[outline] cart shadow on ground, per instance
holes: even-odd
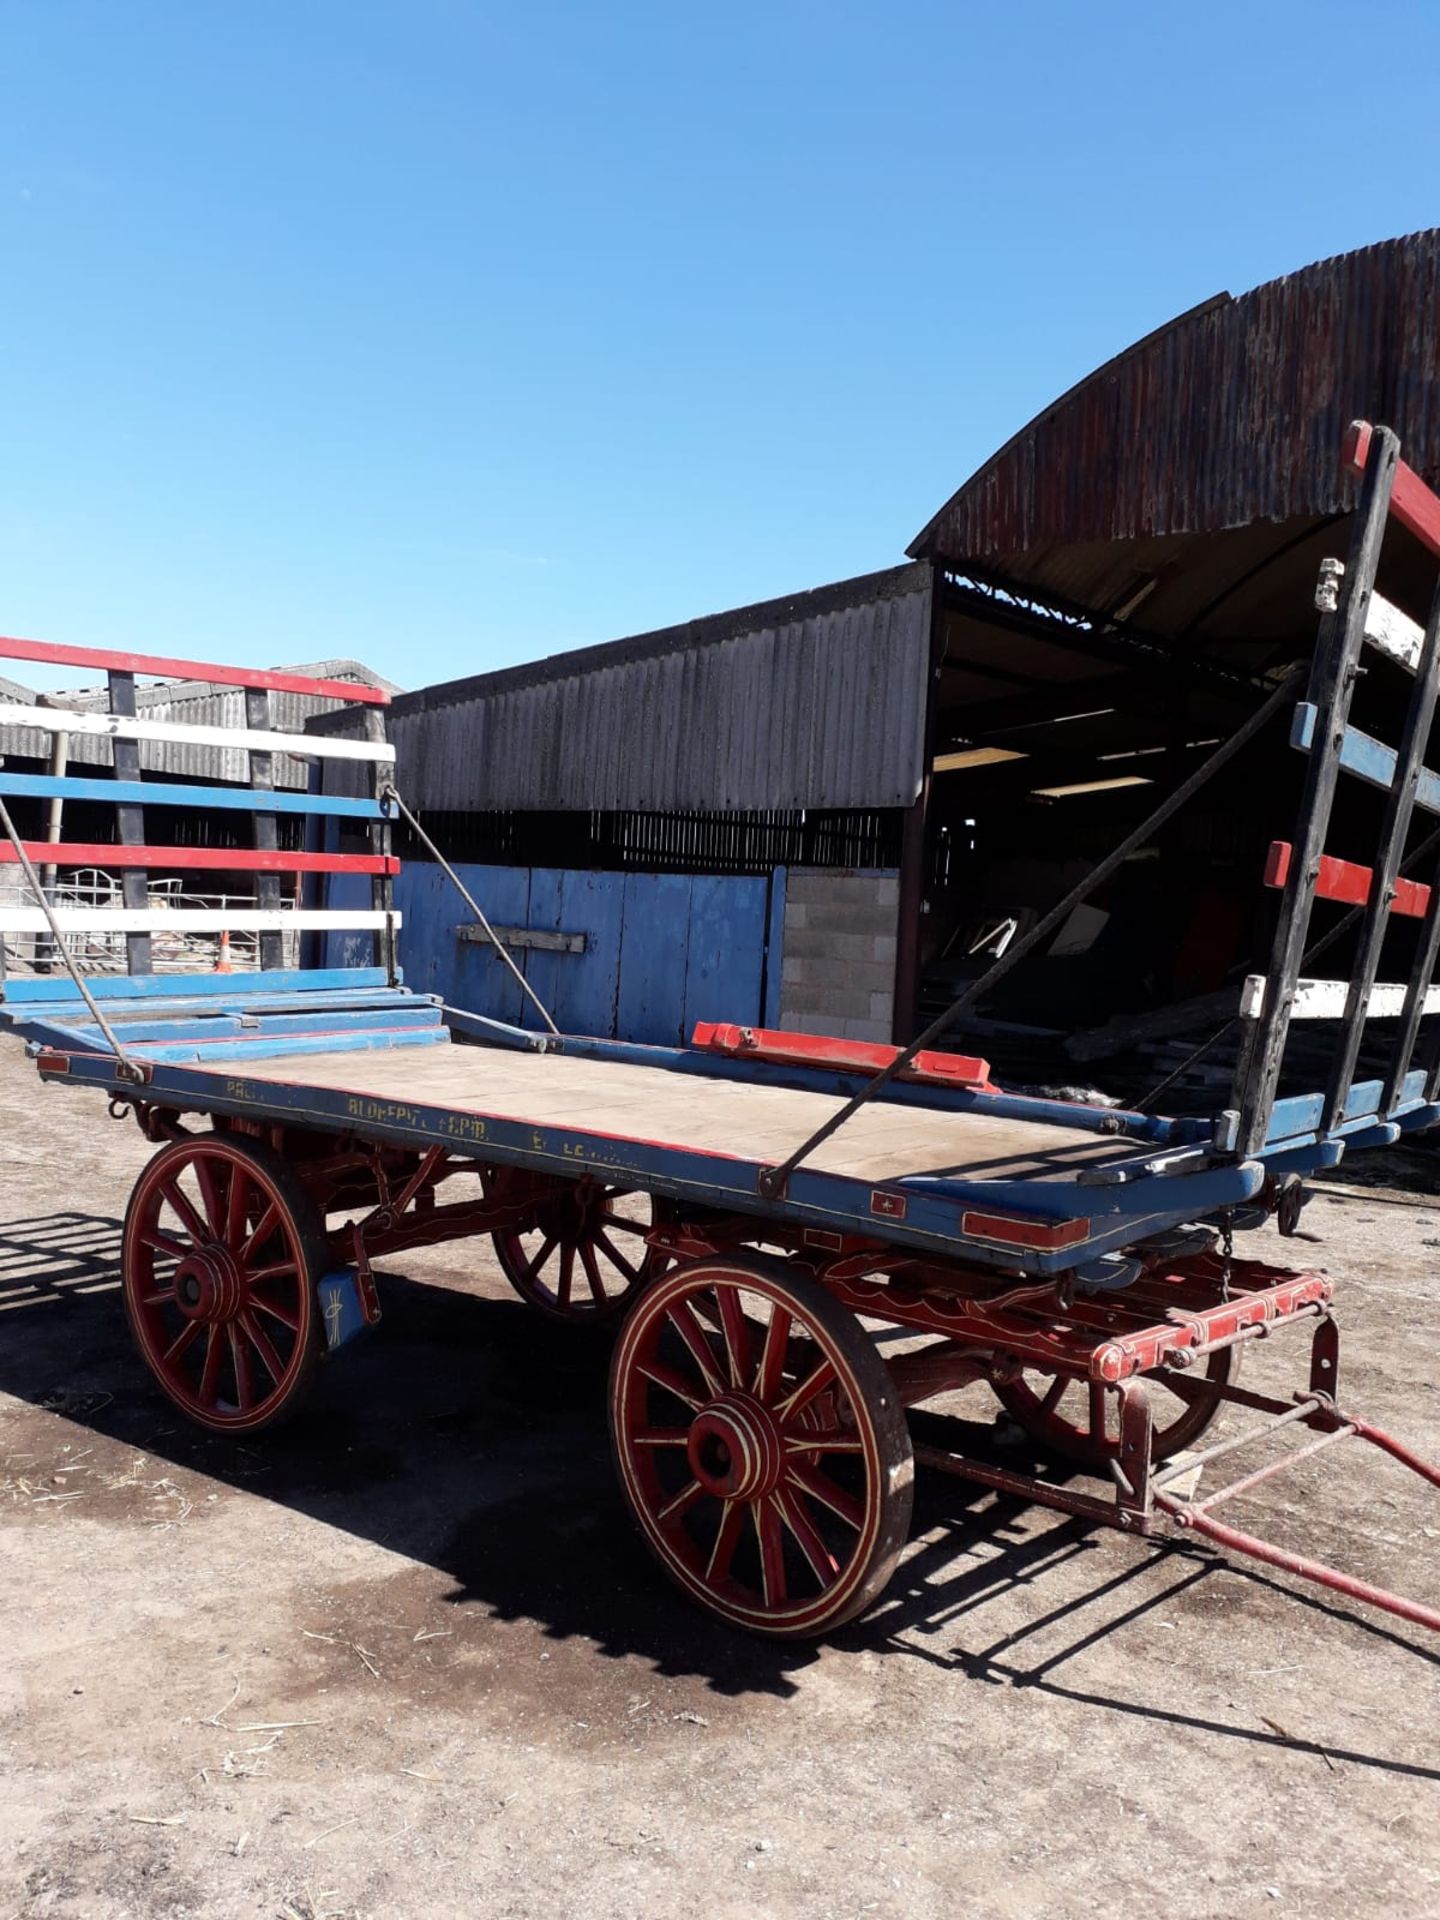
[[[1066,1682],[1065,1663],[1126,1633],[1157,1610],[1201,1603],[1228,1611],[1236,1581],[1299,1610],[1305,1622],[1343,1623],[1436,1667],[1440,1657],[1414,1635],[1186,1544],[1130,1541],[930,1472],[918,1476],[913,1547],[871,1615],[816,1647],[745,1639],[698,1613],[667,1585],[636,1536],[612,1474],[604,1412],[608,1339],[550,1325],[516,1300],[382,1274],[383,1325],[326,1366],[312,1398],[288,1425],[240,1443],[188,1428],[160,1397],[129,1341],[118,1289],[119,1221],[67,1210],[0,1225],[0,1390],[124,1446],[317,1519],[440,1572],[455,1584],[446,1599],[533,1626],[545,1638],[590,1640],[604,1656],[641,1658],[660,1676],[698,1678],[721,1695],[790,1694],[798,1673],[821,1657],[862,1651],[920,1660],[971,1684],[1035,1688],[1105,1712],[1436,1780],[1440,1770],[1318,1744],[1277,1731]],[[947,1423],[968,1451],[1013,1467],[1030,1463],[982,1420]],[[1046,1582],[1071,1596],[1046,1608]],[[1025,1595],[1025,1624],[1013,1624],[1016,1595]]]

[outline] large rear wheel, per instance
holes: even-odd
[[[281,1157],[262,1143],[216,1132],[180,1138],[161,1148],[140,1175],[127,1208],[122,1245],[122,1281],[127,1318],[142,1356],[162,1389],[191,1420],[214,1431],[243,1432],[267,1426],[291,1411],[310,1384],[322,1346],[315,1286],[327,1267],[323,1226],[310,1196]]]
[[[626,1497],[652,1551],[687,1594],[725,1621],[771,1637],[821,1634],[862,1612],[888,1583],[908,1533],[913,1491],[913,1456],[902,1405],[882,1361],[856,1319],[814,1280],[773,1258],[713,1257],[666,1274],[640,1294],[623,1326],[611,1368],[610,1413],[613,1448]]]

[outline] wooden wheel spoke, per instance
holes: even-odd
[[[646,1378],[698,1412],[704,1402],[690,1382],[686,1381],[677,1371],[660,1361],[647,1359],[637,1363],[637,1370]]]
[[[774,1496],[784,1522],[822,1587],[830,1585],[840,1571],[839,1563],[831,1553],[813,1522],[792,1490],[782,1486]]]
[[[279,1207],[273,1200],[263,1211],[261,1217],[238,1252],[239,1264],[246,1269],[250,1262],[265,1244],[279,1224]]]
[[[782,1424],[789,1423],[836,1378],[835,1367],[830,1359],[822,1355],[810,1372],[774,1409]]]
[[[735,1550],[742,1531],[746,1509],[739,1500],[725,1501],[719,1524],[706,1565],[706,1579],[713,1582],[725,1579],[729,1574]]]
[[[750,1504],[760,1554],[762,1589],[765,1605],[773,1609],[784,1603],[788,1596],[784,1563],[783,1540],[779,1512],[771,1499],[765,1497]]]
[[[239,1249],[244,1241],[250,1194],[250,1179],[247,1171],[240,1163],[233,1163],[230,1169],[226,1206],[224,1241],[230,1249]]]
[[[652,1230],[649,1224],[618,1214],[607,1208],[602,1208],[597,1212],[596,1219],[610,1229],[622,1231],[637,1236],[644,1237]]]
[[[217,1394],[220,1370],[224,1347],[218,1324],[210,1323],[207,1333],[207,1341],[199,1389],[199,1398],[206,1406],[213,1406]]]
[[[689,1429],[678,1428],[641,1428],[630,1435],[631,1443],[636,1446],[657,1448],[666,1447],[687,1447],[689,1440]]]
[[[572,1297],[575,1257],[575,1245],[567,1242],[561,1248],[558,1279],[555,1292],[558,1303],[562,1306],[568,1306]]]
[[[682,1489],[668,1500],[657,1510],[656,1517],[661,1524],[679,1518],[702,1498],[704,1490],[699,1481],[692,1478]]]
[[[784,1307],[776,1303],[773,1308],[758,1362],[753,1391],[762,1402],[770,1403],[778,1391],[782,1378],[792,1325],[792,1316]]]
[[[683,1341],[698,1369],[703,1383],[712,1398],[718,1398],[724,1391],[724,1383],[716,1367],[714,1351],[705,1332],[696,1318],[688,1302],[678,1299],[669,1308],[668,1317]]]
[[[243,1411],[249,1410],[254,1401],[254,1386],[249,1348],[237,1323],[231,1322],[228,1328],[228,1338],[235,1381],[237,1406]]]
[[[165,1350],[163,1358],[165,1364],[169,1365],[180,1359],[194,1342],[202,1330],[204,1323],[196,1319],[188,1322]]]
[[[837,1485],[829,1476],[802,1460],[792,1459],[787,1466],[787,1478],[793,1485],[797,1485],[813,1498],[828,1508],[853,1529],[860,1532],[865,1522],[865,1509],[863,1503]]]
[[[640,1277],[638,1268],[616,1247],[602,1228],[596,1227],[594,1234],[594,1243],[605,1255],[609,1261],[633,1283]]]
[[[175,1297],[175,1291],[173,1284],[152,1291],[142,1296],[142,1304],[147,1307],[153,1307],[174,1301]]]
[[[192,1162],[192,1169],[201,1192],[205,1216],[208,1223],[210,1239],[220,1239],[222,1231],[222,1205],[215,1171],[208,1157],[199,1154]]]
[[[179,1218],[195,1244],[202,1245],[210,1239],[205,1226],[190,1200],[180,1187],[176,1178],[161,1183],[159,1191]]]
[[[137,1237],[140,1243],[154,1251],[170,1255],[178,1259],[184,1258],[187,1250],[183,1242],[155,1226],[140,1228]]]
[[[279,1387],[284,1379],[286,1368],[268,1334],[248,1310],[239,1315],[241,1329],[256,1351],[274,1386]]]
[[[579,1247],[580,1257],[590,1292],[597,1305],[605,1305],[606,1297],[593,1247],[588,1241],[582,1241]]]
[[[864,1449],[864,1442],[854,1431],[838,1428],[829,1428],[816,1431],[799,1430],[786,1434],[784,1442],[787,1453],[809,1454],[816,1453],[861,1453]]]
[[[723,1285],[717,1288],[717,1298],[731,1387],[742,1389],[750,1379],[751,1367],[750,1330],[746,1320],[739,1290],[731,1286]]]
[[[264,1267],[251,1270],[246,1276],[251,1285],[295,1274],[297,1270],[297,1262],[293,1258],[276,1261]]]
[[[256,1311],[264,1313],[284,1326],[292,1332],[299,1333],[300,1321],[296,1315],[256,1292],[252,1289],[250,1295],[250,1307]]]
[[[546,1234],[539,1249],[524,1269],[524,1280],[533,1285],[557,1244],[556,1236]]]

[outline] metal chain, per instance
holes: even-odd
[[[1226,1209],[1221,1217],[1221,1250],[1222,1254],[1221,1293],[1222,1301],[1228,1303],[1231,1297],[1232,1265],[1234,1249],[1233,1209]]]

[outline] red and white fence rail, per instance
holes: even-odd
[[[262,971],[284,967],[287,938],[301,934],[369,934],[373,960],[395,977],[393,878],[390,813],[381,796],[391,783],[395,754],[375,713],[362,740],[294,733],[272,725],[272,693],[383,707],[390,697],[382,688],[280,670],[244,668],[138,653],[0,637],[0,659],[101,669],[106,675],[107,710],[63,703],[48,694],[44,704],[0,701],[0,756],[9,730],[37,731],[54,742],[46,772],[0,763],[0,799],[6,831],[0,839],[0,882],[6,868],[37,876],[43,899],[0,885],[0,937],[33,936],[42,944],[56,932],[85,951],[97,937],[124,936],[128,971],[153,971],[155,935],[183,945],[193,936],[252,936]],[[148,717],[138,709],[136,675],[177,678],[244,692],[244,726],[214,725]],[[178,783],[141,772],[141,749],[208,748],[247,755],[248,786]],[[342,797],[274,791],[276,755],[307,761],[348,761],[370,767],[369,796]],[[249,813],[253,845],[220,848],[172,844],[163,829],[150,836],[147,817],[152,809],[173,819],[176,810]],[[251,892],[241,905],[176,902],[151,890],[151,877],[193,873],[249,875]],[[312,841],[341,822],[366,834],[369,852],[343,852],[314,845],[296,851],[279,846],[279,821],[303,815]],[[67,801],[115,806],[115,842],[65,838],[61,829]],[[369,907],[327,909],[311,899],[313,876],[364,875],[372,883]],[[115,871],[121,904],[68,899],[64,875],[80,867]],[[111,778],[79,777],[66,771],[69,741],[107,739],[114,771]],[[48,802],[48,838],[23,838],[13,827],[11,800]]]

